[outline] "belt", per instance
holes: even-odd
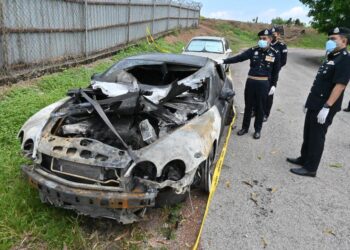
[[[248,78],[253,80],[264,81],[268,81],[268,77],[263,77],[249,76],[248,74]]]

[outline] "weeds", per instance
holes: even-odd
[[[45,243],[49,249],[62,249],[65,245],[69,248],[79,249],[89,248],[88,241],[81,227],[82,219],[73,212],[52,207],[41,203],[36,190],[31,189],[21,176],[20,171],[20,165],[28,162],[20,153],[20,148],[16,136],[20,128],[28,118],[44,107],[64,97],[69,89],[88,86],[92,73],[104,71],[111,66],[114,62],[126,57],[142,53],[157,52],[157,48],[144,41],[134,46],[120,51],[110,59],[105,60],[89,65],[72,68],[40,78],[32,86],[13,86],[0,97],[0,170],[0,249],[6,249],[16,246],[35,248],[41,248]],[[165,43],[163,39],[157,39],[158,46],[176,54],[181,51],[183,44],[179,43],[170,45]]]

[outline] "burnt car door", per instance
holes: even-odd
[[[233,99],[235,94],[231,80],[227,77],[221,65],[216,65],[216,69],[215,74],[213,81],[212,87],[215,88],[216,97],[215,101],[215,105],[216,105],[220,113],[222,120],[222,127],[221,132],[222,132],[225,125],[229,125],[231,121],[234,114],[233,113]]]

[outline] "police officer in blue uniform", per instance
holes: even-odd
[[[254,107],[256,112],[256,116],[254,125],[255,131],[253,138],[256,139],[260,139],[261,135],[261,131],[263,123],[264,113],[266,106],[266,102],[270,88],[270,83],[276,85],[280,68],[280,56],[278,52],[270,46],[272,39],[272,33],[270,29],[265,29],[258,33],[259,39],[258,46],[251,48],[236,56],[223,60],[219,60],[218,63],[231,64],[250,60],[250,68],[244,94],[245,100],[245,108],[242,129],[237,134],[241,136],[247,133],[249,129],[251,120],[251,114]]]
[[[288,52],[287,45],[280,40],[282,31],[283,31],[281,27],[273,27],[271,30],[272,34],[272,38],[271,47],[273,48],[280,53],[280,59],[281,69],[286,65]],[[266,108],[264,120],[266,122],[270,114],[273,103],[273,100],[275,92],[277,86],[277,82],[275,83],[270,85],[269,95],[268,95]]]
[[[337,27],[329,32],[329,39],[326,44],[327,58],[320,68],[318,72],[305,105],[306,113],[304,128],[304,136],[301,151],[301,156],[295,159],[291,158],[287,158],[288,162],[301,166],[301,168],[292,168],[291,172],[298,175],[305,176],[315,177],[322,155],[324,149],[325,139],[328,128],[332,123],[334,117],[341,109],[343,99],[344,91],[350,79],[350,56],[347,50],[350,40],[350,30],[346,28],[341,28]]]

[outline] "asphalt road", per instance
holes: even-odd
[[[289,169],[293,166],[285,161],[286,156],[298,157],[301,145],[304,116],[302,108],[316,74],[323,51],[315,50],[290,49],[287,66],[282,70],[275,97],[275,101],[270,119],[263,127],[261,140],[257,141],[252,139],[253,127],[248,135],[237,137],[236,132],[241,127],[244,105],[243,92],[249,65],[248,62],[233,65],[231,69],[233,73],[232,77],[237,92],[236,103],[239,115],[233,135],[230,140],[229,147],[217,190],[214,196],[205,225],[201,241],[201,248],[207,249],[350,249],[350,114],[343,112],[338,113],[327,135],[325,151],[320,166],[317,178],[300,177],[290,174]],[[350,99],[350,91],[348,88],[343,105],[347,104]],[[333,164],[338,164],[338,168],[329,167]]]

